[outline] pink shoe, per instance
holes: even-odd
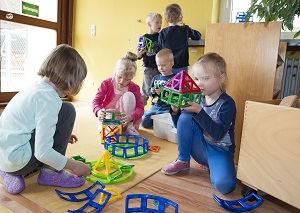
[[[25,186],[25,184],[24,177],[20,175],[19,176],[15,176],[2,171],[0,171],[0,176],[2,177],[5,189],[6,189],[6,191],[12,194],[17,194],[24,190]]]
[[[38,184],[48,186],[58,186],[68,188],[73,188],[78,187],[84,184],[85,183],[85,179],[84,177],[80,177],[69,172],[65,170],[62,170],[58,172],[46,168],[42,168],[38,176]]]
[[[126,132],[127,134],[138,135],[139,135],[139,133],[132,124],[129,124],[127,127]]]
[[[177,159],[172,162],[164,166],[161,170],[164,174],[171,175],[178,173],[179,171],[186,170],[190,168],[190,164],[189,160],[188,162],[186,161],[182,161]]]

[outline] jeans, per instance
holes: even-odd
[[[150,109],[145,112],[142,118],[142,122],[141,125],[145,128],[151,128],[153,125],[153,120],[151,119],[151,115],[161,114],[165,113],[169,113],[170,112],[170,108],[169,106],[165,107],[158,106],[156,105],[152,105]]]
[[[182,111],[182,113],[179,117],[177,124],[178,148],[178,159],[184,161],[189,161],[191,156],[197,163],[208,166],[210,171],[210,180],[212,184],[217,190],[223,194],[226,194],[234,190],[236,186],[236,175],[234,163],[233,159],[234,157],[234,153],[225,150],[216,146],[210,144],[205,141],[201,127],[193,120],[193,114],[186,111]]]
[[[145,107],[147,104],[147,102],[149,98],[148,91],[149,93],[149,89],[151,82],[152,78],[156,75],[160,74],[160,73],[157,68],[143,67],[143,78],[142,89],[141,94],[142,92],[142,99]]]

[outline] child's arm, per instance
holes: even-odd
[[[220,109],[217,114],[218,118],[216,122],[203,110],[202,109],[199,113],[194,116],[194,120],[212,137],[215,141],[217,141],[223,138],[228,131],[229,127],[231,126],[232,122],[235,118],[236,112],[235,104],[233,100],[228,102],[228,100],[224,102],[220,108]]]
[[[144,48],[142,49],[137,49],[137,56],[139,60],[142,59],[143,55],[146,51]]]
[[[95,97],[92,102],[93,111],[96,117],[98,117],[98,111],[102,109],[103,109],[103,103],[107,94],[108,90],[107,81],[105,81],[107,80],[103,81],[98,89],[97,93],[96,93]]]
[[[64,169],[68,169],[72,171],[75,174],[79,176],[88,176],[90,173],[90,168],[84,163],[80,161],[78,161],[68,158],[67,160],[66,167],[65,165]]]
[[[200,32],[189,27],[188,34],[189,38],[191,38],[193,40],[201,40],[202,35],[201,34]]]

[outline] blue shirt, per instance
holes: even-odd
[[[31,146],[29,141],[32,133],[35,129],[35,157],[40,161],[58,170],[60,170],[64,168],[68,159],[53,149],[53,137],[56,130],[56,126],[58,119],[58,114],[62,106],[62,102],[58,94],[51,85],[41,80],[21,91],[15,95],[5,108],[0,118],[0,170],[11,172],[17,171],[24,167],[29,161],[32,155]]]

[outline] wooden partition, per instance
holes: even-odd
[[[216,52],[219,54],[226,60],[229,82],[227,89],[227,93],[232,96],[236,103],[237,111],[235,134],[236,149],[235,160],[236,165],[238,161],[243,121],[245,101],[247,100],[258,101],[270,100],[273,98],[274,86],[280,37],[281,22],[256,22],[252,23],[228,23],[208,24],[206,31],[205,46],[204,53],[211,52]]]

